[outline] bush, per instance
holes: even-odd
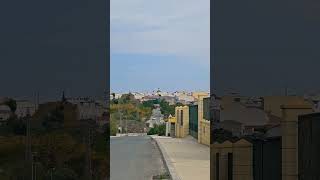
[[[117,124],[115,119],[111,118],[110,123],[110,136],[115,136],[116,135],[118,131]]]
[[[156,128],[152,128],[148,131],[147,135],[153,135],[157,134],[157,132]]]
[[[156,134],[160,136],[165,136],[166,128],[165,124],[161,124],[163,125],[156,125],[152,128],[151,128],[147,134],[150,135],[156,135]]]
[[[161,124],[163,125],[158,126],[158,135],[161,136],[165,136],[166,128],[165,124]]]

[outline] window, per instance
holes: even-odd
[[[179,110],[176,111],[177,117],[176,116],[177,122],[177,126],[180,121]]]
[[[181,110],[181,116],[180,114],[181,122],[181,126],[183,126],[183,110]]]

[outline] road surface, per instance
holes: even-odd
[[[111,159],[110,157],[111,180],[151,180],[153,176],[162,174],[166,172],[161,158],[160,152],[155,143],[150,137],[146,136],[133,136],[135,137],[127,136],[122,137],[115,137],[111,138],[110,145],[110,150]]]

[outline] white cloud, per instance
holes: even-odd
[[[210,50],[210,0],[111,0],[111,53],[134,53],[141,54],[164,55],[172,55],[182,57],[191,57],[187,59],[192,59],[209,64]]]

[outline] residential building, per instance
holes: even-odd
[[[135,92],[133,93],[132,93],[135,99],[141,101],[143,99],[144,95],[143,93]]]
[[[102,116],[104,112],[105,108],[103,105],[91,98],[87,97],[80,97],[76,98],[69,98],[68,101],[69,102],[73,104],[77,105],[78,110],[80,119],[97,119],[97,118]]]
[[[216,142],[211,145],[211,170],[210,174],[211,176],[210,180],[281,180],[281,138],[277,137],[261,139],[256,139],[252,137],[247,137],[245,138],[241,138],[235,141],[227,140],[223,142]]]
[[[197,100],[198,100],[199,96],[203,96],[208,97],[210,94],[208,92],[204,92],[201,91],[197,92],[192,92],[191,95],[192,96]]]
[[[8,119],[10,118],[11,112],[10,108],[6,105],[0,105],[0,125],[1,125],[7,122]]]
[[[177,97],[177,101],[181,103],[186,105],[192,103],[193,101],[194,103],[196,99],[192,96],[186,93],[185,94],[181,94],[178,96]]]
[[[220,118],[219,127],[229,131],[235,136],[241,136],[245,134],[249,134],[253,133],[257,129],[263,128],[271,124],[270,120],[266,112],[259,108],[249,106],[249,107],[244,104],[240,102],[234,102],[232,103],[224,104],[220,113]],[[278,124],[280,123],[279,121]]]
[[[31,102],[27,100],[16,100],[17,108],[15,112],[16,115],[20,118],[24,117],[29,113],[31,115],[33,115],[35,113],[36,109],[36,104]]]
[[[175,112],[176,110],[175,117],[176,117],[175,136],[178,138],[187,137],[185,136],[190,135],[194,138],[197,139],[199,143],[204,144],[209,146],[210,142],[210,115],[210,98],[206,95],[208,94],[201,94],[197,97],[198,101],[194,104],[187,105],[183,106],[180,106],[176,107]]]
[[[314,110],[313,105],[299,97],[281,97],[278,99],[274,97],[267,97],[267,103],[263,103],[263,109],[256,107],[254,111],[247,109],[253,106],[247,107],[243,101],[236,100],[236,103],[231,99],[226,103],[222,103],[221,111],[220,128],[226,129],[233,132],[233,136],[226,134],[227,139],[222,141],[216,140],[211,144],[211,179],[216,180],[238,179],[267,180],[295,180],[318,179],[319,175],[317,171],[320,164],[317,161],[318,155],[317,150],[320,146],[314,139],[320,135],[316,129],[320,127],[320,115],[316,113],[312,113]],[[224,111],[229,108],[234,106],[235,103],[242,114],[237,111]],[[256,131],[259,127],[264,129],[258,135]],[[244,132],[239,134],[235,133],[240,131],[241,128]],[[247,132],[250,128],[254,129],[251,133]],[[222,113],[228,113],[229,117]],[[248,118],[241,118],[243,116]]]
[[[141,102],[148,101],[157,100],[161,97],[160,96],[154,95],[147,95],[149,96],[144,96],[141,100]]]
[[[112,100],[113,99],[117,99],[121,98],[122,94],[120,93],[110,93],[110,99]]]
[[[312,104],[306,100],[305,99],[304,97],[296,96],[264,96],[263,99],[263,109],[265,112],[269,112],[271,114],[275,116],[281,117],[282,115],[282,111],[280,107],[280,106],[285,104],[288,105],[293,104],[291,105],[296,105],[303,104],[301,105],[308,104]]]

